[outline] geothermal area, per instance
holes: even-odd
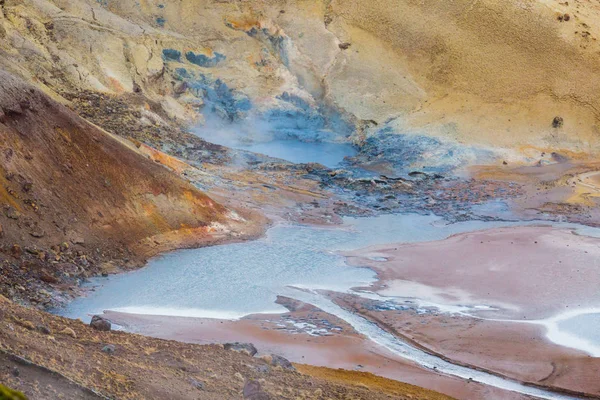
[[[600,42],[600,2],[589,0],[0,0],[0,399],[297,399],[332,400],[423,399],[600,399]]]

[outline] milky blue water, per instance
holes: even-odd
[[[302,136],[279,136],[269,131],[270,126],[257,127],[256,122],[248,121],[247,126],[242,123],[227,125],[213,121],[206,127],[194,129],[192,133],[209,142],[235,149],[248,151],[288,161],[294,163],[319,163],[330,168],[335,168],[348,156],[353,156],[357,154],[357,150],[351,144],[337,141],[333,138],[322,137],[324,132],[305,130]]]
[[[560,330],[577,336],[579,338],[587,341],[599,347],[600,341],[600,313],[590,313],[576,316],[560,322],[557,325]]]
[[[276,140],[248,145],[237,145],[236,148],[267,155],[295,163],[307,163],[316,162],[330,168],[334,168],[340,164],[346,156],[353,156],[357,153],[353,146],[343,143],[315,142],[304,142],[292,139],[286,140]]]
[[[400,356],[437,371],[545,399],[568,399],[572,397],[525,386],[511,380],[452,364],[413,347],[367,320],[340,307],[313,289],[324,289],[346,292],[357,286],[364,286],[374,282],[375,275],[370,269],[349,267],[335,251],[359,249],[371,245],[398,242],[419,242],[445,239],[453,234],[504,226],[524,225],[528,223],[468,221],[449,225],[437,217],[411,214],[360,218],[346,218],[343,228],[322,228],[288,225],[281,225],[271,228],[265,237],[255,241],[172,252],[151,260],[145,268],[125,274],[93,279],[89,286],[96,288],[88,296],[78,298],[57,314],[89,321],[91,315],[113,310],[131,313],[231,319],[255,313],[287,312],[285,308],[275,303],[278,295],[288,296],[311,304],[346,321],[360,333]],[[588,333],[595,338],[597,334],[591,329],[583,329],[582,334]],[[586,327],[590,320],[582,320],[581,324]],[[593,320],[594,327],[600,322]]]
[[[282,312],[287,311],[275,302],[277,295],[295,296],[298,291],[290,288],[326,289],[343,292],[353,287],[367,285],[374,282],[375,275],[371,270],[347,266],[343,258],[333,252],[340,250],[352,250],[371,245],[395,242],[416,242],[442,239],[456,233],[510,225],[515,223],[470,221],[448,225],[437,217],[409,214],[361,218],[347,218],[343,228],[320,228],[300,226],[277,226],[269,230],[266,237],[255,241],[171,252],[151,260],[147,267],[136,271],[104,278],[93,279],[89,286],[97,287],[89,296],[76,299],[59,313],[69,317],[87,319],[89,315],[109,309],[135,313],[203,317],[236,318],[253,313]]]

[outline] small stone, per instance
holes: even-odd
[[[110,331],[111,329],[111,325],[110,321],[107,320],[100,316],[96,315],[92,317],[92,319],[89,326],[93,328],[94,329],[100,331]]]
[[[289,370],[295,371],[295,369],[291,362],[285,358],[278,355],[272,354],[271,357],[271,365],[276,367],[280,367],[284,369]]]
[[[101,351],[108,354],[114,354],[115,352],[115,346],[111,344],[110,344],[103,346],[103,347]]]
[[[264,364],[260,364],[254,367],[257,372],[266,374],[270,372],[270,368],[268,365]]]
[[[257,350],[255,346],[251,343],[242,343],[237,342],[233,343],[228,343],[224,344],[224,349],[227,350],[231,350],[239,352],[248,354],[248,355],[252,356],[256,355],[258,351]]]
[[[563,126],[564,125],[564,121],[562,117],[558,116],[557,116],[553,119],[552,123],[552,126],[555,128],[559,128]]]
[[[341,50],[346,50],[350,48],[351,47],[351,43],[345,42],[343,43],[341,43],[338,45]]]
[[[18,220],[19,219],[21,215],[16,209],[11,206],[9,206],[4,209],[5,215],[9,218],[14,220]]]
[[[241,381],[244,381],[245,380],[243,376],[238,372],[237,371],[234,375],[235,378]]]
[[[40,274],[40,280],[47,283],[54,284],[58,283],[58,279],[53,275],[49,273],[45,270],[42,270]]]
[[[15,366],[12,370],[12,375],[16,377],[19,377],[20,373],[20,370],[16,367]]]
[[[22,248],[18,244],[14,244],[11,249],[11,255],[16,258],[18,259],[19,258],[22,256],[23,252]]]
[[[75,244],[81,245],[85,243],[85,242],[84,238],[80,236],[77,236],[73,238],[72,237],[71,241],[74,245]]]
[[[191,385],[197,389],[200,390],[204,390],[204,382],[199,381],[193,378],[191,378],[190,381]]]
[[[45,232],[37,227],[29,233],[33,237],[37,238],[41,238],[45,236]]]
[[[46,335],[50,335],[51,334],[51,330],[47,327],[43,325],[38,325],[36,328],[37,331],[41,333]]]
[[[70,336],[74,338],[77,338],[77,336],[75,332],[72,328],[66,327],[59,333]]]
[[[265,400],[269,399],[268,394],[262,391],[261,385],[258,381],[254,380],[248,380],[245,384],[243,390],[243,395],[244,399],[257,400]]]

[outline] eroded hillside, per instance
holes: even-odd
[[[159,103],[170,117],[188,120],[216,117],[227,120],[258,118],[289,135],[308,135],[307,130],[325,130],[359,139],[382,130],[433,136],[469,144],[514,149],[526,145],[593,153],[598,143],[599,75],[597,31],[598,6],[587,2],[470,0],[447,2],[406,0],[365,2],[348,0],[324,1],[219,1],[189,0],[178,2],[151,0],[136,2],[80,0],[6,0],[2,7],[3,65],[53,92],[92,90],[118,94],[138,92]],[[553,126],[554,117],[560,117],[562,122]]]

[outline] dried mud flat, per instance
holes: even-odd
[[[282,314],[255,314],[236,320],[225,320],[133,314],[106,311],[104,315],[115,323],[123,326],[126,330],[140,333],[144,335],[183,342],[200,344],[238,342],[255,344],[259,355],[279,354],[293,362],[300,372],[319,371],[326,374],[324,367],[340,373],[356,374],[357,382],[362,382],[360,373],[370,373],[380,377],[419,386],[458,398],[483,399],[495,398],[512,399],[527,399],[524,395],[495,388],[474,382],[467,383],[462,379],[437,373],[406,360],[373,342],[368,338],[358,333],[346,322],[313,306],[292,299],[280,297],[277,301],[293,311]]]
[[[380,279],[373,290],[388,299],[396,299],[395,305],[348,295],[331,295],[337,303],[376,322],[391,332],[433,353],[462,364],[478,367],[526,382],[593,396],[600,395],[597,377],[600,370],[600,361],[585,352],[572,347],[573,343],[554,344],[546,338],[546,328],[543,324],[530,323],[553,317],[568,311],[593,308],[600,302],[597,290],[598,282],[599,239],[577,235],[572,230],[533,226],[505,228],[461,234],[436,242],[377,246],[346,254],[350,263],[375,269]]]

